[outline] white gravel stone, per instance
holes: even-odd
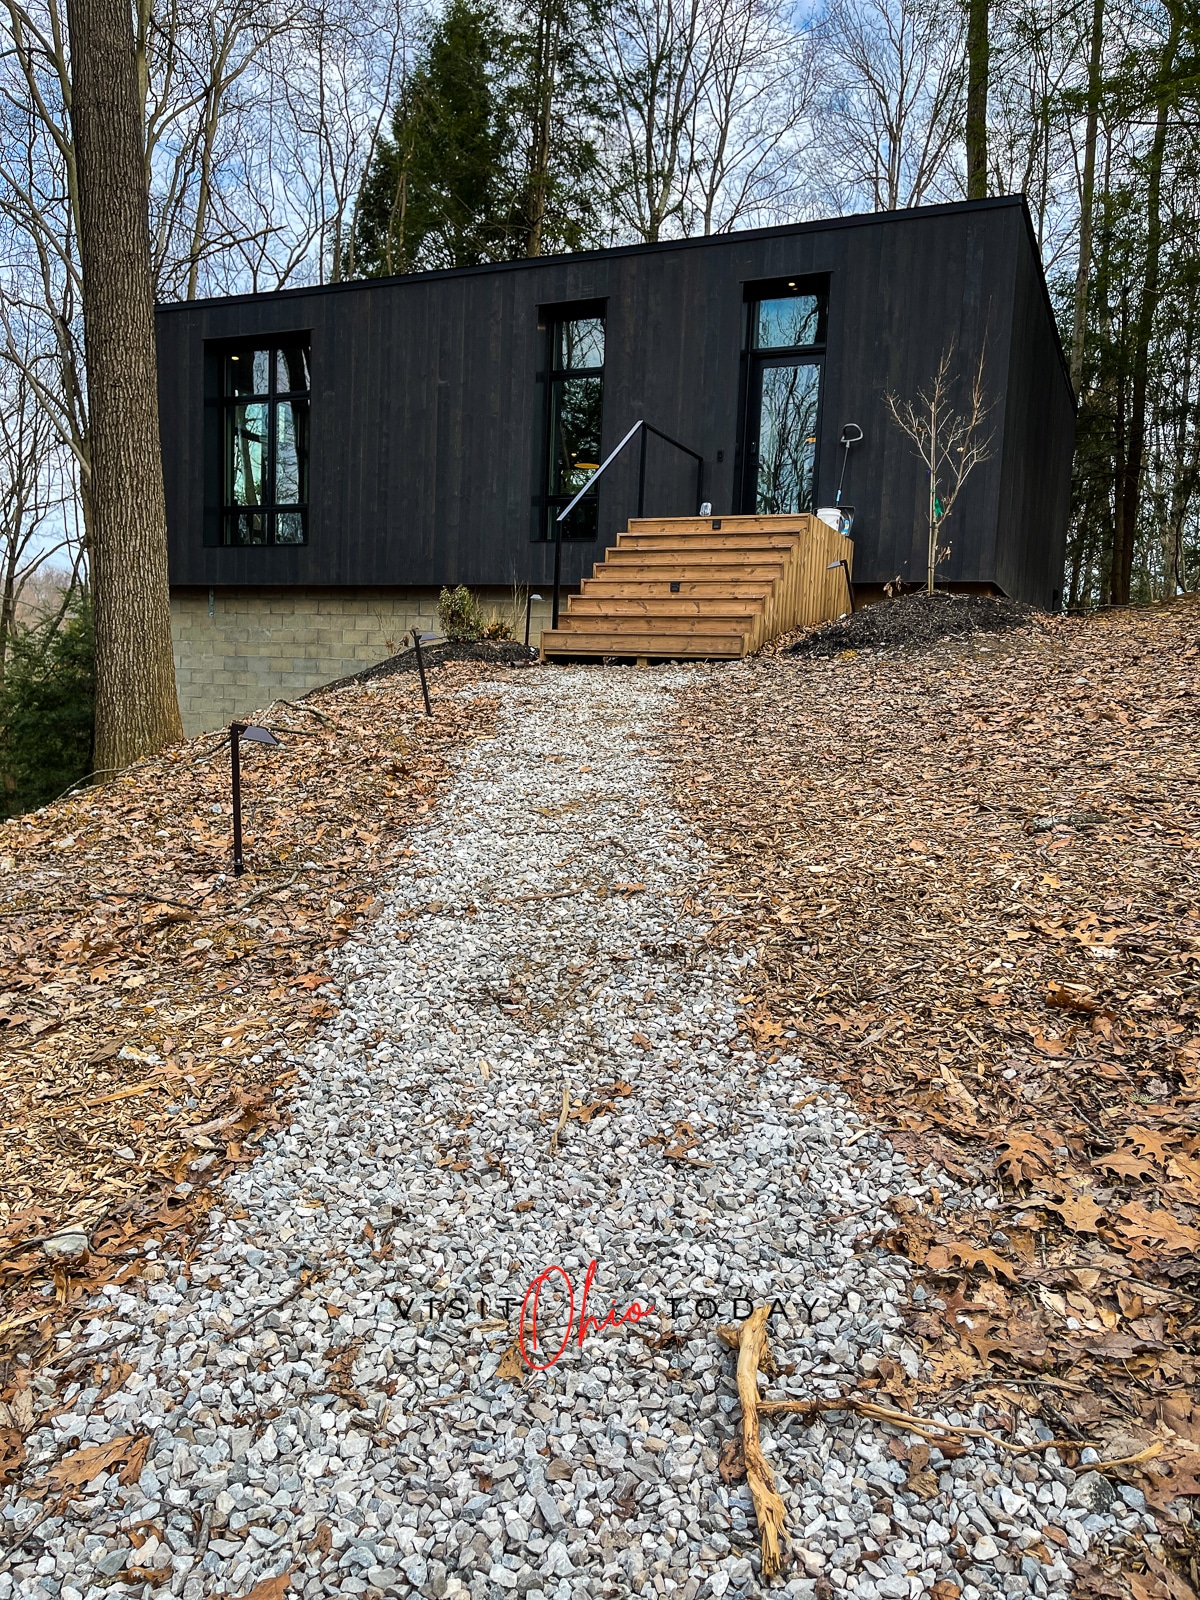
[[[168,1260],[142,1294],[115,1287],[96,1298],[87,1344],[116,1348],[135,1368],[117,1393],[64,1392],[61,1423],[30,1435],[31,1478],[72,1433],[96,1443],[132,1429],[154,1435],[138,1486],[107,1477],[53,1518],[11,1489],[0,1521],[0,1594],[86,1599],[151,1553],[164,1572],[157,1596],[237,1595],[282,1570],[302,1597],[421,1593],[452,1600],[637,1594],[758,1594],[757,1541],[748,1489],[720,1482],[717,1452],[739,1419],[731,1361],[714,1330],[769,1299],[780,1392],[833,1395],[886,1354],[914,1367],[901,1319],[909,1269],[861,1241],[886,1223],[889,1197],[954,1186],[931,1170],[918,1176],[862,1125],[845,1093],[807,1078],[800,1041],[784,1037],[768,1061],[738,1033],[738,1002],[751,958],[722,944],[704,848],[668,803],[659,754],[676,696],[695,669],[550,669],[497,683],[499,726],[463,752],[456,780],[413,840],[408,867],[364,937],[335,955],[344,1008],[301,1060],[291,1122],[229,1183],[193,1262]],[[818,1580],[862,1600],[904,1600],[947,1578],[970,1600],[1065,1595],[1071,1571],[1024,1554],[1047,1517],[1062,1521],[1075,1552],[1118,1532],[1097,1491],[1066,1469],[1051,1449],[1015,1468],[983,1447],[950,1463],[932,1454],[939,1492],[927,1502],[911,1492],[882,1432],[841,1412],[806,1428],[784,1417],[763,1427],[797,1544],[785,1592],[814,1600]],[[568,1340],[556,1366],[518,1382],[496,1376],[529,1283],[552,1264],[571,1275],[578,1313],[590,1262],[597,1263],[586,1311],[598,1323],[640,1306],[647,1316]],[[540,1352],[558,1345],[563,1323],[542,1312]],[[577,1111],[556,1134],[565,1088]],[[132,1551],[132,1529],[150,1526],[152,1537]]]

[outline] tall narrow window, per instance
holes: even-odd
[[[230,351],[224,356],[223,411],[224,470],[222,538],[226,545],[299,545],[307,542],[309,443],[309,352],[305,343],[294,342]]]
[[[748,337],[747,410],[744,426],[742,510],[755,514],[792,514],[812,511],[815,507],[819,405],[824,353],[827,296],[823,285],[817,288],[792,279],[777,283],[747,286]]]
[[[554,539],[556,518],[600,464],[605,326],[602,313],[560,318],[549,323],[550,351],[546,505],[547,509],[543,537]],[[598,533],[598,499],[594,492],[583,499],[563,524],[562,532],[565,539],[593,540]]]

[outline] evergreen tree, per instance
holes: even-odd
[[[354,250],[359,272],[369,277],[582,249],[598,241],[600,225],[593,193],[599,163],[593,131],[600,115],[595,72],[585,47],[597,0],[536,0],[516,13],[511,28],[488,0],[453,0],[428,33],[420,57],[395,106],[390,137],[382,140],[364,186]]]
[[[512,137],[506,103],[507,38],[497,13],[486,0],[453,0],[428,34],[421,56],[394,109],[391,137],[382,140],[364,187],[356,244],[359,269],[367,277],[425,269],[470,266],[511,255],[512,196],[509,160]]]
[[[0,815],[11,815],[45,804],[88,775],[93,766],[94,647],[91,603],[86,593],[77,593],[60,625],[49,624],[14,637],[0,698]]]

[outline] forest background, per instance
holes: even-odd
[[[296,286],[1017,192],[1026,194],[1080,405],[1065,595],[1071,608],[1159,600],[1200,585],[1200,12],[1175,0],[810,0],[533,0],[445,0],[135,0],[134,20],[156,296],[162,301]],[[85,697],[90,433],[81,321],[78,185],[70,113],[70,68],[63,0],[0,0],[0,729],[14,693],[25,707],[48,662],[76,661],[69,693]]]

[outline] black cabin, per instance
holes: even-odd
[[[1003,198],[465,269],[164,306],[157,319],[172,588],[182,598],[238,594],[246,607],[259,594],[428,591],[459,582],[485,589],[550,582],[557,514],[639,419],[676,443],[651,434],[640,483],[638,448],[628,448],[563,525],[562,580],[576,585],[642,501],[646,515],[695,515],[703,498],[713,513],[815,510],[833,503],[845,467],[842,503],[854,507],[855,580],[861,591],[925,580],[928,478],[911,442],[887,416],[885,394],[915,400],[951,344],[964,387],[985,345],[990,454],[971,477],[944,531],[951,550],[938,581],[1054,607],[1060,595],[1074,430],[1074,403],[1025,202]],[[863,430],[848,456],[838,444],[847,423]]]

